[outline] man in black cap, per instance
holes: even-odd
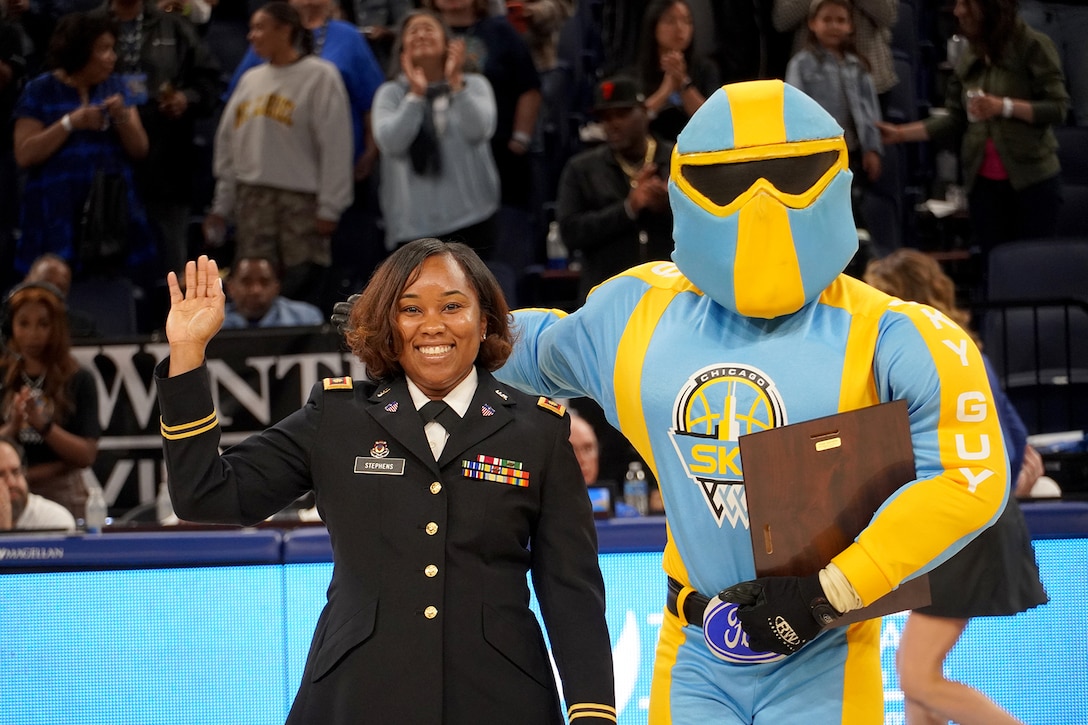
[[[606,143],[573,156],[564,167],[559,184],[556,215],[563,241],[571,251],[580,250],[583,264],[580,283],[580,301],[584,302],[591,288],[617,273],[644,262],[669,259],[672,248],[672,214],[668,203],[667,181],[673,143],[652,136],[649,131],[649,116],[641,90],[633,79],[620,76],[604,80],[595,89],[593,112],[606,133]]]

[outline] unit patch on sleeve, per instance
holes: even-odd
[[[542,396],[538,398],[537,406],[549,411],[561,417],[565,414],[565,406],[547,397]]]
[[[331,377],[323,379],[323,386],[324,390],[339,390],[344,389],[349,390],[353,389],[353,382],[351,377],[347,376],[345,377]]]

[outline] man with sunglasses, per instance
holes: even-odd
[[[495,377],[538,395],[593,398],[633,444],[659,480],[669,523],[664,565],[669,584],[649,707],[650,724],[704,722],[722,725],[841,723],[873,725],[884,722],[878,619],[827,629],[842,613],[865,606],[952,555],[997,518],[1005,503],[1009,474],[999,426],[981,357],[963,330],[932,308],[897,300],[841,273],[858,247],[850,201],[851,178],[842,128],[811,98],[778,80],[725,85],[710,97],[681,132],[672,156],[669,192],[674,219],[672,262],[652,262],[632,268],[599,285],[576,313],[525,309],[515,314],[520,337],[513,355]],[[917,476],[886,501],[856,540],[815,575],[756,579],[738,436],[898,399],[907,400]]]

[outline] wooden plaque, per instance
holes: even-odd
[[[831,559],[850,545],[886,499],[916,476],[906,403],[901,400],[740,436],[739,443],[757,576],[810,575],[827,565]],[[909,580],[865,608],[846,613],[833,627],[931,604],[928,575]]]

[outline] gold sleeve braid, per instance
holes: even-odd
[[[616,722],[617,718],[615,707],[609,705],[594,703],[578,703],[568,707],[568,718],[572,722],[580,718],[590,717]]]
[[[217,413],[213,410],[211,414],[201,419],[194,421],[173,426],[169,426],[164,423],[160,415],[160,428],[162,437],[169,440],[177,440],[192,437],[204,433],[218,425],[218,420]]]

